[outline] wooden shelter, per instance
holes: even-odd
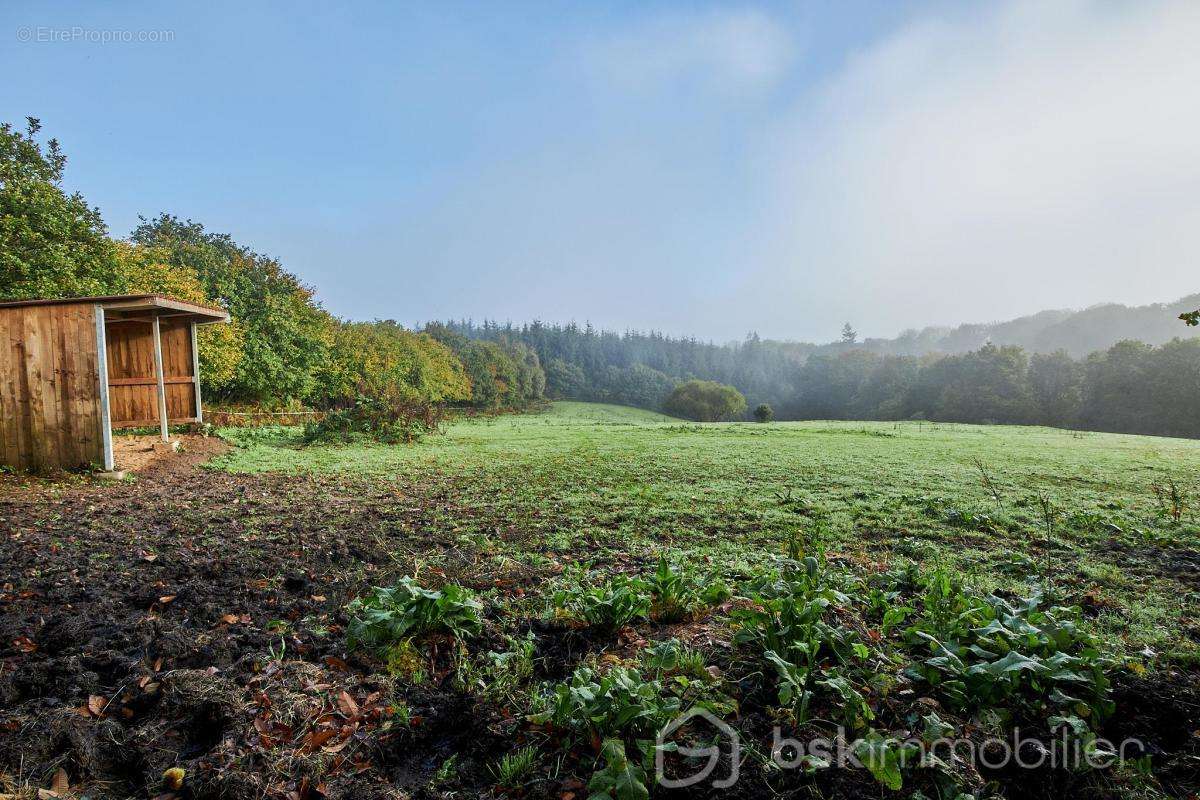
[[[163,441],[169,440],[169,424],[203,422],[196,331],[198,325],[229,322],[227,311],[157,295],[128,295],[63,299],[0,302],[0,463],[23,469],[70,468],[94,464],[113,470],[112,429],[158,425]]]

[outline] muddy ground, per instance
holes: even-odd
[[[76,477],[56,482],[0,476],[0,792],[85,794],[90,797],[222,797],[353,798],[479,796],[494,791],[487,767],[526,735],[527,722],[473,701],[438,676],[421,687],[397,684],[375,663],[346,653],[343,606],[367,586],[409,571],[424,553],[439,552],[447,577],[477,589],[530,586],[546,576],[516,565],[504,574],[480,574],[453,539],[430,521],[453,507],[453,486],[427,482],[418,486],[333,476],[232,475],[199,466],[226,445],[197,437],[183,453],[151,464],[132,481],[104,485]],[[1200,681],[1194,672],[1174,670],[1119,684],[1110,736],[1141,736],[1156,757],[1156,776],[1183,797],[1199,786]],[[812,781],[752,775],[724,796],[882,796],[868,775],[833,772]],[[561,680],[586,653],[629,646],[531,620],[539,639],[539,674]],[[1006,780],[1008,797],[1115,796],[1112,781],[1033,773]],[[582,799],[587,794],[567,760],[560,775],[529,790],[527,796]],[[458,757],[452,776],[439,786],[437,772],[452,754]],[[760,724],[750,701],[743,709],[748,729]],[[408,719],[402,726],[395,717],[402,705]]]

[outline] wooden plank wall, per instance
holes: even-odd
[[[114,320],[106,323],[111,416],[113,427],[138,427],[158,425],[157,383],[154,366],[152,322],[138,320],[120,321]],[[196,422],[190,323],[163,319],[160,323],[164,377],[169,421],[173,423]]]
[[[70,468],[103,463],[95,311],[91,303],[0,308],[0,459],[6,464],[24,469]]]

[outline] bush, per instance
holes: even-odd
[[[328,358],[321,375],[320,401],[327,406],[338,407],[353,402],[356,397],[363,396],[400,401],[439,404],[470,400],[472,387],[461,362],[451,349],[426,334],[410,331],[391,321],[369,323],[340,323],[334,330]]]
[[[711,381],[691,380],[681,384],[672,391],[663,405],[664,410],[670,414],[701,422],[715,422],[741,415],[746,409],[746,399],[735,387]]]
[[[771,406],[766,403],[761,403],[754,410],[754,417],[757,422],[762,423],[767,423],[773,420],[774,416],[774,412]]]
[[[452,583],[437,591],[422,588],[412,577],[405,577],[393,587],[376,587],[367,596],[353,600],[346,608],[351,619],[348,629],[348,644],[351,649],[364,647],[380,653],[409,639],[433,633],[444,633],[459,638],[478,632],[481,625],[480,613],[482,605],[469,590]]]
[[[443,407],[420,401],[383,400],[360,396],[352,407],[329,412],[320,422],[305,425],[304,438],[306,442],[346,442],[365,437],[392,444],[414,442],[426,434],[441,432],[445,418],[445,411]]]

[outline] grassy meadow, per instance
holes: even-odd
[[[503,561],[553,549],[563,558],[652,559],[663,550],[749,568],[766,554],[819,551],[870,572],[908,561],[951,568],[982,591],[1019,590],[1031,582],[1049,585],[1094,610],[1088,619],[1112,651],[1152,649],[1184,661],[1196,660],[1198,631],[1196,478],[1200,473],[1200,442],[1032,427],[902,423],[816,422],[692,424],[640,409],[560,401],[543,413],[468,420],[410,447],[369,444],[304,446],[298,429],[230,429],[221,434],[239,446],[209,466],[238,473],[285,472],[337,473],[408,486],[436,483],[454,499],[431,523],[451,529],[461,542]],[[494,543],[498,521],[522,534]]]

